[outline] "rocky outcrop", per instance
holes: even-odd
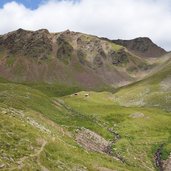
[[[64,39],[60,37],[57,39],[58,50],[57,48],[57,55],[56,53],[57,58],[61,60],[62,61],[67,64],[68,63],[70,62],[72,55],[73,57],[73,52],[74,50],[72,46]]]
[[[86,149],[89,150],[102,153],[106,153],[107,150],[109,145],[110,145],[110,142],[109,142],[102,137],[96,133],[88,129],[84,128],[83,128],[79,130],[76,131],[78,131],[76,137],[76,141],[82,146]]]
[[[110,51],[109,54],[110,59],[111,58],[113,66],[114,65],[125,64],[129,62],[129,59],[128,54],[123,50],[125,49],[122,49],[116,52],[117,51]]]
[[[160,146],[157,150],[154,157],[155,161],[155,164],[157,168],[161,171],[163,171],[163,164],[161,158],[162,151],[163,145],[160,145]]]
[[[6,53],[10,56],[12,55],[32,57],[35,58],[42,58],[44,59],[49,57],[47,56],[51,53],[52,49],[52,46],[50,34],[47,30],[44,30],[44,29],[33,32],[34,31],[28,31],[21,29],[16,30],[18,31],[11,32],[3,36],[0,40],[0,47],[7,49],[8,53]]]

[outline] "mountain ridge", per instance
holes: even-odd
[[[20,82],[56,82],[84,87],[94,88],[102,86],[111,86],[118,87],[135,81],[141,79],[146,75],[155,67],[149,63],[143,57],[133,53],[129,48],[120,45],[112,40],[105,39],[86,34],[67,30],[63,32],[51,33],[46,29],[42,29],[35,31],[30,31],[19,29],[0,36],[0,47],[1,51],[0,66],[1,67],[0,74],[3,77],[9,80]],[[157,45],[152,45],[159,50]],[[164,55],[165,50],[161,55]]]

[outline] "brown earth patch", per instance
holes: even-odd
[[[166,161],[163,161],[163,171],[171,171],[171,153],[169,157]]]

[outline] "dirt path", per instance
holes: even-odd
[[[46,167],[41,164],[40,159],[40,154],[44,149],[44,148],[47,143],[45,140],[44,140],[40,149],[35,155],[36,157],[37,155],[37,162],[40,167],[41,167],[41,171],[49,171]],[[33,157],[34,157],[34,156],[33,155]]]
[[[22,169],[24,166],[25,165],[24,162],[30,158],[36,157],[36,160],[41,169],[41,171],[50,171],[48,169],[41,164],[40,159],[40,155],[47,143],[47,140],[46,142],[43,138],[41,141],[41,147],[36,153],[32,154],[28,155],[30,156],[25,156],[20,159],[20,160],[16,162],[18,165],[18,167],[11,168],[10,170],[12,171],[13,170],[18,170],[16,169],[21,170],[22,170]]]
[[[30,157],[32,157],[39,156],[42,151],[43,151],[46,144],[47,144],[47,140],[46,142],[43,138],[42,140],[41,144],[42,143],[41,147],[35,154],[31,154]]]

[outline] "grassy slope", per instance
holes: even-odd
[[[53,96],[68,94],[68,89],[63,88],[61,94],[56,93],[56,88],[49,89],[43,85],[39,86],[33,85],[28,86],[24,85],[11,83],[1,80],[0,87],[0,140],[1,150],[0,161],[0,165],[5,164],[4,169],[9,168],[16,170],[21,167],[24,170],[33,170],[47,168],[50,170],[98,170],[98,167],[104,167],[119,170],[142,170],[155,170],[154,161],[154,153],[161,144],[164,144],[163,154],[162,155],[163,159],[167,158],[171,149],[171,126],[170,112],[166,111],[170,108],[170,101],[167,103],[154,94],[152,97],[153,92],[158,93],[159,85],[164,78],[168,79],[168,75],[170,70],[170,63],[169,65],[155,76],[133,85],[122,89],[115,94],[104,92],[101,93],[89,92],[90,96],[85,98],[86,92],[80,92],[78,96],[66,96],[60,99]],[[75,142],[74,138],[77,128],[84,127],[96,132],[108,140],[113,140],[114,136],[108,129],[111,128],[122,137],[113,146],[113,151],[115,155],[120,156],[125,160],[126,165],[106,155],[92,152],[87,152]],[[141,96],[148,98],[153,97],[154,101],[150,100],[152,105],[146,102],[143,105],[128,103],[131,100],[138,101],[137,94],[150,86],[150,93]],[[167,86],[165,89],[161,89],[162,94],[161,98],[165,98],[165,92],[169,94],[170,90]],[[143,117],[132,118],[132,114],[143,113]],[[158,99],[161,106],[156,107],[153,103]]]
[[[155,170],[154,162],[153,160],[155,151],[161,144],[165,144],[162,158],[167,158],[169,153],[171,150],[170,138],[171,136],[171,128],[170,126],[171,122],[170,117],[170,113],[164,111],[159,109],[154,108],[132,107],[123,107],[113,104],[113,95],[109,93],[96,93],[90,92],[90,97],[87,98],[84,96],[85,92],[81,92],[78,96],[70,97],[65,97],[64,101],[70,106],[81,113],[88,116],[92,116],[96,118],[107,125],[107,127],[112,128],[121,136],[121,139],[116,142],[113,147],[115,154],[118,154],[123,157],[128,165],[134,166],[143,170]],[[144,115],[142,118],[132,118],[131,115],[136,113],[140,113]]]
[[[165,63],[164,68],[161,68],[158,72],[147,78],[146,79],[128,86],[122,88],[115,94],[114,98],[115,102],[119,102],[117,103],[124,106],[148,106],[160,108],[170,111],[171,111],[171,64],[171,60],[169,60]]]
[[[75,93],[81,90],[83,88],[76,86],[69,86],[65,84],[56,84],[40,83],[25,83],[25,85],[33,88],[34,89],[40,90],[42,92],[47,95],[51,97],[55,97],[53,96],[58,97],[68,95],[74,93]]]
[[[121,170],[125,170],[131,168],[130,166],[125,166],[106,155],[91,152],[87,152],[80,147],[74,140],[75,129],[76,129],[82,126],[90,128],[95,131],[98,130],[106,137],[111,136],[106,129],[99,125],[93,125],[94,121],[89,117],[76,113],[69,109],[67,109],[57,102],[53,103],[51,98],[39,91],[26,86],[10,83],[0,83],[0,110],[1,148],[0,163],[1,165],[5,164],[4,170],[8,168],[16,170],[21,167],[24,170],[34,170],[46,167],[50,170],[77,170],[81,168],[85,170],[97,170],[97,167],[106,167]],[[69,129],[70,133],[67,133]]]

